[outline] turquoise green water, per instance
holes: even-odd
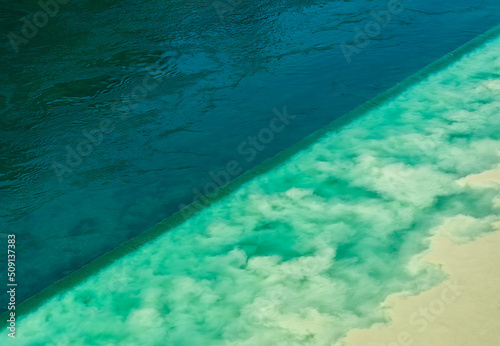
[[[1,1],[0,10],[0,60],[5,67],[0,70],[0,247],[8,234],[15,233],[18,247],[16,273],[23,280],[15,296],[19,303],[122,243],[144,232],[194,200],[222,182],[212,177],[234,159],[241,166],[230,178],[247,171],[408,77],[432,62],[500,23],[500,2],[496,0],[350,0],[268,0],[264,1],[216,0],[82,0],[76,1],[60,0],[59,12],[15,53],[7,34],[22,35],[25,21],[31,22],[44,4],[54,4],[55,0]],[[248,137],[255,137],[284,106],[296,116],[281,132],[251,145]],[[0,255],[0,277],[7,277],[7,259]],[[215,6],[223,3],[224,21],[220,18]],[[8,302],[10,296],[0,290],[0,302]],[[388,10],[399,3],[404,9],[398,8],[388,17]],[[7,307],[0,303],[0,313]]]
[[[461,214],[490,221],[500,220],[492,204],[496,193],[487,189],[477,190],[457,184],[458,179],[496,167],[500,162],[500,39],[495,39],[336,132],[330,133],[280,166],[245,184],[232,195],[217,202],[178,227],[116,262],[76,287],[48,301],[37,310],[19,320],[16,341],[9,340],[4,332],[0,341],[23,345],[332,345],[354,327],[365,327],[384,320],[379,304],[391,293],[409,290],[416,292],[437,284],[446,275],[431,266],[415,271],[407,267],[412,256],[425,250],[431,230],[447,218]]]

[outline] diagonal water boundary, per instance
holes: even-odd
[[[298,142],[241,175],[222,187],[215,197],[195,202],[187,206],[188,209],[195,210],[190,217],[194,216],[207,207],[231,194],[245,183],[266,172],[278,166],[297,153],[313,144],[328,133],[335,132],[345,125],[356,119],[398,95],[403,91],[420,82],[427,77],[458,60],[493,39],[500,35],[500,25],[493,28],[438,60],[379,95]],[[144,245],[186,221],[183,210],[173,214],[146,231],[124,242],[117,247],[78,269],[31,297],[16,306],[16,314],[18,318],[28,314],[40,306],[49,299],[72,288],[124,256],[135,251]],[[7,324],[8,312],[4,312],[0,317],[3,326]]]

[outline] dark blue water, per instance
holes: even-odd
[[[18,256],[18,301],[26,298],[122,242],[152,226],[186,204],[304,137],[499,23],[500,5],[496,0],[406,0],[398,5],[393,0],[232,2],[76,0],[51,9],[54,17],[46,16],[46,24],[29,32],[34,13],[42,10],[36,2],[1,3],[0,223],[3,247],[6,249],[6,234],[16,233]],[[42,15],[35,16],[39,24],[44,24]],[[4,275],[5,261],[0,263],[1,275]]]

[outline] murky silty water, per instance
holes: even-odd
[[[145,230],[199,196],[218,173],[234,160],[237,164],[230,170],[232,178],[304,137],[498,23],[500,18],[500,4],[493,0],[432,1],[426,0],[405,1],[395,10],[393,1],[286,1],[225,3],[224,7],[201,1],[85,1],[61,3],[56,14],[31,38],[11,44],[7,36],[11,31],[22,38],[23,17],[33,20],[32,15],[41,10],[37,3],[1,4],[2,56],[0,184],[2,234],[17,233],[18,252],[19,300],[28,297],[125,240]],[[272,137],[263,137],[262,129],[270,129],[270,120],[277,116],[281,120],[280,131],[272,131]],[[389,17],[379,11],[393,10]]]

